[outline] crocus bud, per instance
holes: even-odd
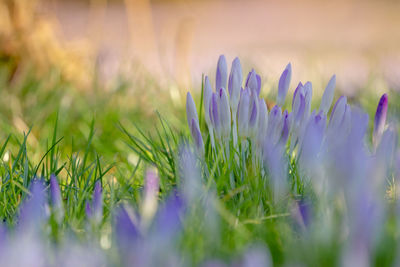
[[[240,96],[240,92],[243,80],[242,69],[240,61],[238,58],[235,58],[232,64],[231,70],[229,78],[229,82],[228,87],[230,99],[230,104],[232,111],[233,114],[237,114],[236,113],[238,106]]]
[[[92,204],[93,210],[93,218],[96,223],[100,223],[102,219],[103,213],[103,200],[102,193],[101,182],[99,181],[98,180],[95,184],[93,195],[93,200]]]
[[[51,175],[50,180],[50,189],[51,201],[53,209],[53,212],[57,221],[60,222],[62,219],[64,210],[63,210],[61,193],[57,179],[55,175]]]
[[[307,82],[304,86],[305,102],[305,115],[304,113],[305,118],[309,118],[308,117],[311,111],[311,107],[312,93],[312,86],[311,82]]]
[[[255,135],[257,131],[259,114],[258,107],[258,97],[255,95],[253,95],[250,109],[251,111],[249,119],[249,135],[250,133],[253,137]]]
[[[268,138],[272,144],[276,144],[281,136],[283,124],[282,123],[282,113],[281,108],[277,105],[275,105],[272,109],[271,111],[268,119],[267,136],[266,138]]]
[[[292,100],[292,110],[294,110],[294,106],[295,102],[297,96],[300,91],[303,91],[303,85],[300,81],[294,92]]]
[[[204,145],[201,133],[198,126],[197,122],[193,119],[192,118],[191,126],[190,128],[192,137],[195,144],[195,146],[200,155],[203,155],[204,153]]]
[[[194,101],[190,93],[190,92],[187,93],[186,104],[186,110],[188,126],[189,126],[190,128],[192,119],[196,119],[194,120],[198,122],[198,117]]]
[[[346,109],[347,99],[345,96],[341,96],[337,101],[334,106],[331,113],[329,125],[330,128],[337,129],[340,125],[342,121]]]
[[[254,69],[252,69],[252,71],[248,74],[246,82],[246,88],[249,88],[252,94],[257,94],[255,95],[259,96],[261,88],[261,77],[257,74],[256,73]]]
[[[218,106],[219,116],[221,124],[221,132],[224,138],[229,138],[231,127],[231,114],[229,102],[227,93],[225,89],[221,88],[219,91]]]
[[[238,129],[239,135],[243,137],[247,136],[248,132],[248,128],[250,107],[250,93],[249,89],[246,89],[242,91],[241,97],[239,102],[238,113]]]
[[[132,252],[132,248],[135,244],[141,237],[141,232],[135,219],[134,213],[126,206],[121,206],[116,213],[115,224],[115,233],[117,242],[116,243],[122,255],[121,256],[126,259]]]
[[[321,100],[320,109],[325,115],[327,114],[331,106],[333,100],[335,87],[336,83],[336,77],[337,76],[333,75],[326,87],[323,95]]]
[[[210,104],[212,95],[212,89],[208,76],[206,76],[204,82],[203,97],[203,101],[205,113],[205,120],[209,128],[211,125],[211,119],[208,111],[209,111]]]
[[[221,124],[219,115],[218,98],[217,94],[213,92],[211,100],[209,113],[210,115],[211,121],[216,132],[219,137],[221,133]]]
[[[142,213],[143,219],[147,222],[151,220],[157,209],[159,186],[159,180],[158,176],[154,170],[147,170],[145,177],[144,200],[142,208]]]
[[[259,114],[257,136],[258,145],[263,145],[263,142],[267,132],[268,118],[268,110],[264,99],[259,99]]]
[[[291,64],[289,63],[286,67],[281,76],[279,82],[278,87],[277,104],[281,107],[284,103],[286,95],[288,91],[291,79],[292,72],[291,68]]]
[[[57,180],[56,176],[52,174],[50,178],[50,186],[51,202],[54,208],[58,209],[62,209],[62,201],[61,192]]]
[[[381,96],[376,112],[374,123],[373,138],[373,142],[376,147],[380,141],[384,128],[386,122],[386,118],[388,106],[388,97],[386,93]]]
[[[226,60],[224,55],[221,55],[219,58],[217,66],[216,77],[216,90],[218,90],[221,88],[226,88],[227,80],[227,65]]]
[[[282,144],[286,144],[287,141],[289,136],[290,128],[290,124],[292,113],[288,113],[288,112],[289,111],[285,110],[282,116],[283,123],[282,130],[282,134],[280,140],[280,141]]]
[[[31,196],[26,198],[23,203],[20,210],[20,215],[18,228],[19,226],[22,231],[22,229],[28,231],[28,230],[35,231],[38,229],[45,218],[45,214],[44,209],[46,199],[45,198],[44,190],[45,188],[43,182],[35,179],[31,184],[30,188]]]

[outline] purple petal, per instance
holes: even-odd
[[[379,141],[382,135],[386,121],[387,112],[388,106],[388,98],[387,93],[383,94],[379,101],[375,115],[374,125],[373,136],[374,142],[376,145]]]
[[[50,187],[51,201],[53,206],[57,208],[61,208],[62,206],[62,200],[61,193],[58,182],[56,176],[52,174],[50,178]]]
[[[284,103],[285,98],[288,91],[291,79],[292,72],[291,68],[291,64],[289,63],[286,67],[281,76],[279,80],[278,88],[277,103],[278,105],[282,106]]]
[[[198,121],[198,117],[194,101],[190,93],[190,92],[187,93],[186,104],[186,112],[188,125],[190,128],[191,120],[194,119],[197,121]]]
[[[217,65],[216,78],[216,90],[218,90],[221,88],[226,88],[227,78],[227,65],[226,60],[224,55],[221,55],[219,58]]]
[[[196,147],[199,152],[203,152],[204,150],[204,146],[202,136],[200,130],[199,130],[197,122],[193,119],[192,118],[191,129],[190,127],[192,137],[195,143]]]
[[[324,112],[324,114],[327,114],[331,106],[333,99],[334,95],[334,91],[336,82],[336,77],[334,74],[326,86],[324,93],[322,97],[320,106],[320,110]]]

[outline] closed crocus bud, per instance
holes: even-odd
[[[240,92],[243,81],[243,77],[241,64],[239,59],[235,58],[232,64],[231,70],[229,78],[229,82],[228,87],[230,99],[230,105],[233,113],[235,114],[237,110],[240,96]]]
[[[131,211],[129,207],[125,206],[121,206],[116,213],[115,220],[115,230],[116,244],[120,250],[120,254],[122,258],[127,259],[132,252],[132,248],[141,237],[141,234],[139,226],[135,219],[134,212]]]
[[[219,58],[217,66],[216,77],[216,90],[218,90],[221,88],[226,88],[227,80],[227,65],[226,60],[224,55],[221,55]]]
[[[56,220],[59,222],[62,220],[64,213],[63,215],[64,210],[63,210],[61,193],[57,179],[55,175],[51,175],[50,180],[50,187],[51,201],[53,209],[53,212]]]
[[[305,104],[305,113],[304,115],[306,119],[309,115],[311,111],[311,107],[312,93],[312,86],[311,82],[307,82],[304,86]]]
[[[219,137],[221,133],[221,124],[219,115],[218,98],[217,94],[215,93],[213,93],[211,99],[209,114],[210,114],[211,121],[216,132]]]
[[[296,124],[300,123],[304,115],[306,102],[305,101],[305,97],[302,91],[296,97],[296,98],[293,111],[294,112],[294,116],[293,119]]]
[[[255,95],[253,95],[250,110],[251,110],[249,120],[249,135],[250,133],[253,137],[255,135],[257,131],[259,114],[258,101],[258,97]]]
[[[268,110],[264,99],[259,99],[259,111],[258,128],[257,132],[258,138],[258,144],[261,145],[263,144],[263,140],[265,137],[267,132],[268,118]]]
[[[289,63],[286,67],[281,76],[279,80],[278,88],[277,103],[281,107],[284,103],[286,95],[288,91],[292,75],[291,64]]]
[[[203,96],[203,101],[205,113],[205,120],[209,128],[211,125],[211,119],[208,111],[209,111],[210,104],[212,95],[212,89],[208,76],[206,76],[205,79],[204,83]]]
[[[388,97],[386,93],[382,95],[378,104],[375,116],[374,124],[373,137],[373,142],[376,147],[379,144],[384,128],[386,122],[386,118],[388,106]]]
[[[347,103],[347,99],[345,96],[341,96],[337,101],[334,106],[332,110],[330,118],[329,127],[333,129],[337,129],[340,125],[342,121],[343,117],[345,113]]]
[[[99,181],[98,180],[95,184],[93,195],[93,200],[92,204],[93,210],[93,218],[96,223],[100,223],[102,219],[103,213],[103,200],[101,182]]]
[[[58,182],[56,176],[52,174],[50,178],[50,186],[51,202],[54,208],[58,209],[62,209],[62,200],[61,193]]]
[[[300,166],[306,173],[310,178],[316,178],[318,175],[318,170],[321,166],[321,161],[316,159],[320,156],[320,152],[322,148],[322,141],[323,141],[326,124],[326,115],[323,114],[322,111],[316,115],[314,110],[306,126],[300,142],[301,151],[299,156],[300,160]],[[315,181],[315,185],[318,191],[321,189],[321,185],[320,181]]]
[[[290,123],[292,114],[285,110],[282,116],[283,123],[282,130],[282,134],[280,140],[280,141],[282,144],[286,144],[287,141],[289,136],[290,128]]]
[[[198,117],[194,101],[190,93],[190,92],[187,93],[186,104],[186,110],[188,126],[189,126],[190,128],[192,119],[195,119],[198,123]]]
[[[281,136],[283,124],[282,123],[282,113],[281,108],[277,105],[275,105],[271,110],[270,115],[269,113],[267,132],[267,137],[265,138],[269,139],[272,144],[276,144]]]
[[[334,74],[331,79],[329,81],[326,87],[323,95],[321,100],[320,109],[325,115],[328,113],[331,106],[333,100],[335,87],[336,83],[336,77]]]
[[[141,213],[143,217],[144,221],[149,222],[155,213],[157,209],[159,186],[159,180],[158,176],[154,170],[147,170],[145,177],[144,200]]]
[[[298,96],[298,93],[302,91],[303,91],[303,85],[300,81],[299,83],[295,90],[293,94],[292,103],[292,110],[294,110],[295,101]]]
[[[221,125],[221,132],[224,138],[229,138],[230,133],[231,129],[231,114],[229,102],[227,94],[225,89],[221,88],[219,91],[218,108],[220,117]]]
[[[254,69],[252,69],[252,71],[248,74],[246,82],[246,88],[249,88],[252,94],[257,94],[255,95],[259,96],[261,88],[261,77],[256,73]]]
[[[205,154],[204,153],[204,145],[201,133],[197,123],[193,118],[192,120],[190,129],[193,140],[195,144],[196,149],[199,153],[201,155]]]
[[[239,102],[238,113],[238,131],[240,136],[245,137],[247,136],[248,132],[248,128],[250,112],[250,93],[249,89],[246,89],[242,91],[241,97]]]

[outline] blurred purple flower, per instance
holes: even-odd
[[[251,93],[256,95],[259,96],[261,88],[261,77],[256,73],[254,69],[252,69],[249,73],[247,77],[245,87],[250,89]]]
[[[225,89],[221,88],[220,90],[219,88],[218,108],[220,121],[221,125],[221,133],[223,138],[227,140],[229,138],[231,130],[231,112],[229,103],[228,96]]]
[[[335,87],[336,83],[336,75],[333,75],[329,81],[326,87],[323,95],[321,100],[320,107],[320,111],[322,111],[325,115],[328,113],[331,106],[333,100]]]
[[[279,80],[278,89],[277,101],[277,105],[281,106],[283,105],[290,85],[292,73],[291,64],[289,63],[286,67],[281,76]]]
[[[191,122],[193,118],[197,123],[198,125],[198,117],[194,101],[190,93],[190,92],[187,93],[186,102],[186,111],[188,126],[191,127]]]
[[[226,88],[227,80],[227,65],[226,60],[224,55],[221,55],[219,58],[217,65],[216,78],[216,88],[217,92],[220,88]]]
[[[373,142],[376,147],[379,143],[385,126],[387,113],[388,105],[388,97],[386,93],[382,95],[378,104],[375,116],[374,124],[373,137]]]
[[[231,71],[229,77],[229,83],[228,87],[230,99],[230,106],[232,110],[232,114],[236,114],[238,107],[240,95],[240,91],[242,86],[243,81],[243,77],[241,64],[239,59],[237,58],[236,57],[232,63]]]

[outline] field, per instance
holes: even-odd
[[[398,85],[371,72],[366,80],[356,92],[347,93],[338,76],[333,73],[319,77],[320,70],[298,70],[295,64],[282,65],[280,74],[263,73],[262,67],[252,66],[254,59],[219,56],[204,64],[214,66],[193,78],[194,83],[189,90],[184,81],[167,82],[135,61],[128,70],[135,75],[120,74],[110,82],[106,82],[99,72],[90,72],[77,63],[72,67],[33,57],[29,49],[8,50],[1,46],[0,79],[0,245],[0,266],[396,266],[400,264],[399,251],[400,207],[399,203],[400,153],[398,146],[398,120],[400,113]],[[295,80],[310,72],[312,82]],[[70,59],[70,55],[60,51],[60,61]]]

